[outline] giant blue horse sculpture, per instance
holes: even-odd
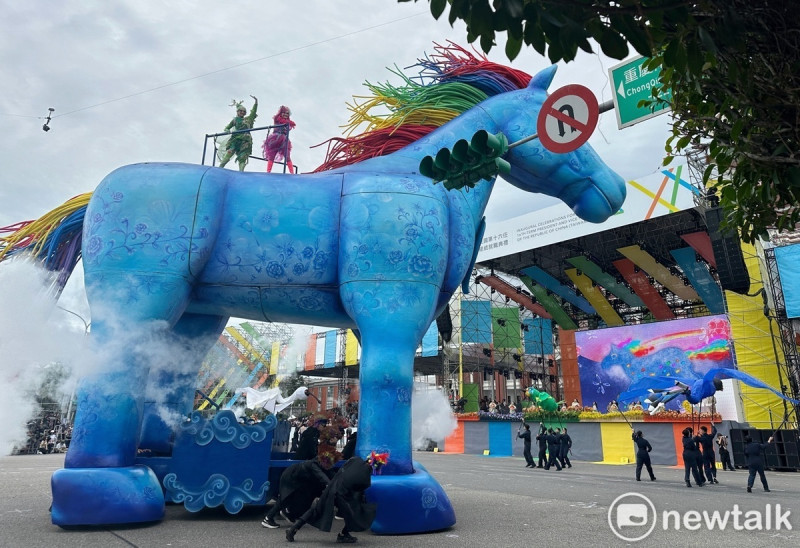
[[[389,462],[368,493],[380,510],[372,529],[378,533],[409,533],[444,529],[455,523],[455,513],[441,486],[412,458],[411,411],[414,353],[424,333],[460,285],[466,288],[482,237],[483,215],[495,181],[481,181],[475,188],[450,191],[417,173],[421,159],[482,129],[505,133],[512,142],[535,133],[538,112],[557,68],[553,66],[535,75],[526,88],[493,96],[424,137],[394,153],[338,169],[303,175],[241,173],[200,165],[151,163],[125,166],[109,174],[94,192],[84,214],[82,252],[86,289],[92,313],[91,341],[100,350],[135,327],[182,338],[183,343],[203,352],[211,347],[231,316],[255,320],[354,328],[361,341],[359,432],[357,454],[365,458],[371,451],[391,453]],[[73,436],[64,467],[53,475],[53,521],[60,525],[76,525],[91,503],[91,524],[140,522],[162,519],[164,511],[162,487],[150,468],[134,465],[138,449],[167,447],[173,426],[165,423],[144,398],[149,365],[130,345],[123,345],[100,373],[84,380],[80,388]],[[601,223],[620,208],[625,198],[624,181],[600,160],[588,144],[569,154],[551,154],[535,140],[510,150],[504,157],[513,166],[506,179],[521,189],[560,197],[581,219]],[[177,367],[167,378],[173,384],[171,408],[186,417],[192,406],[194,374],[181,373]]]

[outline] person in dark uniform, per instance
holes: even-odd
[[[728,437],[720,433],[717,436],[716,442],[719,448],[719,452],[720,458],[722,465],[723,470],[735,471],[735,469],[731,462],[730,457],[730,453],[728,449]]]
[[[531,438],[530,427],[528,424],[524,424],[524,431],[518,431],[518,438],[523,438],[524,447],[523,454],[526,461],[526,466],[531,468],[536,467],[531,453]]]
[[[292,521],[307,511],[313,503],[315,498],[319,496],[330,481],[327,471],[330,470],[317,458],[293,464],[284,471],[280,478],[279,488],[275,503],[265,517],[261,524],[265,528],[278,528],[279,524],[274,520],[280,512],[287,520]]]
[[[538,468],[543,468],[547,461],[547,436],[545,428],[543,424],[541,424],[539,433],[536,437],[539,446],[538,457]]]
[[[313,424],[308,426],[300,436],[297,449],[294,458],[297,460],[308,460],[317,456],[318,451],[320,431],[319,429],[320,425],[324,425],[326,421],[324,420],[318,420]]]
[[[569,457],[569,452],[572,445],[572,441],[570,437],[567,432],[567,428],[565,427],[560,437],[560,450],[559,459],[562,467],[567,467],[571,468],[571,463]]]
[[[717,434],[717,428],[712,424],[712,430],[710,435],[706,426],[700,426],[701,433],[698,437],[702,450],[702,467],[707,481],[711,484],[718,484],[716,477],[716,472],[715,455],[713,446],[714,438]]]
[[[633,432],[633,427],[632,430],[632,438],[637,447],[636,454],[636,471],[635,473],[636,481],[640,481],[641,470],[644,465],[652,481],[656,481],[652,468],[649,453],[652,449],[651,444],[644,438],[641,430]]]
[[[773,437],[770,437],[766,443],[760,443],[753,441],[749,435],[744,438],[745,446],[745,454],[749,471],[747,486],[747,493],[751,493],[755,478],[757,472],[765,492],[770,492],[764,470],[764,464],[763,451],[767,446],[773,442]]]
[[[342,459],[347,460],[354,457],[357,440],[357,431],[351,431],[348,436],[347,441],[344,446],[342,450]]]
[[[697,486],[703,486],[705,482],[699,470],[700,459],[702,458],[699,448],[699,437],[692,437],[693,429],[687,426],[682,432],[682,442],[683,450],[682,457],[684,462],[685,472],[685,481],[687,487],[691,487],[690,478],[690,472],[693,477]]]
[[[545,468],[547,470],[554,465],[558,471],[562,470],[559,460],[560,450],[560,434],[556,434],[554,430],[550,427],[546,437],[548,453],[548,459]]]
[[[334,515],[344,518],[344,527],[337,537],[336,543],[353,543],[357,541],[356,537],[349,535],[351,531],[364,531],[371,526],[376,514],[376,505],[367,503],[364,492],[371,486],[372,467],[364,460],[357,456],[348,460],[334,476],[315,504],[299,518],[295,522],[286,532],[286,539],[293,543],[296,534],[301,527],[308,523],[323,531],[331,531]]]

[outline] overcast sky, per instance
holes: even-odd
[[[0,226],[37,217],[75,195],[93,190],[106,174],[122,165],[152,161],[201,162],[205,134],[221,131],[233,115],[231,99],[245,99],[249,108],[251,94],[259,97],[259,125],[268,125],[279,104],[290,105],[297,128],[292,134],[294,161],[301,171],[313,169],[323,162],[324,149],[310,147],[339,134],[349,115],[345,103],[365,93],[364,81],[400,82],[385,67],[411,65],[437,42],[451,40],[467,46],[463,24],[452,29],[445,19],[434,21],[425,2],[399,4],[394,0],[213,1],[89,0],[6,2],[0,22],[0,126],[5,141],[0,150]],[[602,115],[598,129],[590,141],[607,163],[627,179],[646,175],[660,167],[669,116],[662,116],[619,132],[613,112]],[[612,97],[606,70],[618,62],[596,55],[582,55],[578,62],[561,65],[551,89],[578,82],[594,90],[600,102]],[[536,209],[544,200],[500,182],[486,211],[489,221],[510,218]],[[511,65],[532,74],[549,65],[549,61],[528,47]],[[48,133],[41,130],[48,107],[56,109]],[[506,63],[501,44],[490,55],[490,60]],[[247,171],[263,171],[263,162],[251,161]]]

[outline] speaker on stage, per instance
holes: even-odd
[[[742,253],[740,240],[738,234],[735,230],[719,230],[723,217],[723,210],[718,207],[706,211],[706,223],[711,242],[716,264],[716,268],[721,287],[739,294],[747,294],[750,289],[750,279]]]
[[[747,460],[744,451],[745,446],[744,441],[745,432],[749,432],[749,430],[732,428],[729,433],[729,450],[731,454],[732,460],[735,467],[743,468],[747,467]]]
[[[436,319],[437,329],[443,340],[446,343],[450,342],[452,335],[452,331],[453,329],[450,312],[449,303],[442,312]]]

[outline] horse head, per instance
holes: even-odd
[[[625,200],[626,190],[624,180],[601,160],[595,151],[586,143],[571,153],[559,154],[548,151],[537,138],[510,150],[504,157],[511,165],[511,173],[502,177],[518,188],[531,192],[543,193],[558,198],[564,202],[581,218],[587,221],[599,223],[604,221],[619,210]],[[484,102],[483,106],[512,143],[536,133],[538,115],[558,66],[554,65],[541,71],[532,78],[527,88],[493,97]]]

